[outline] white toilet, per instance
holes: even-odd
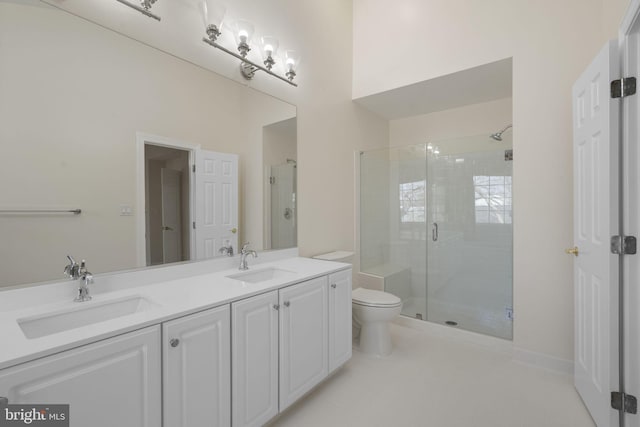
[[[389,328],[389,323],[401,312],[402,302],[400,298],[390,293],[362,288],[358,288],[352,291],[352,313],[355,327],[360,329],[359,336],[359,350],[367,354],[378,356],[386,356],[392,353],[392,346]]]

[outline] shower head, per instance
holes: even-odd
[[[497,141],[503,141],[502,136],[504,132],[513,127],[512,123],[503,129],[498,132],[491,134],[490,137],[491,138]]]

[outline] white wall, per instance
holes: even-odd
[[[563,249],[572,245],[571,86],[578,75],[612,34],[626,1],[616,0],[614,10],[609,9],[603,18],[603,9],[610,3],[599,0],[534,1],[522,0],[403,0],[391,2],[386,0],[354,0],[354,54],[353,95],[359,97],[410,84],[508,57],[513,57],[513,90],[514,200],[516,220],[514,226],[514,308],[515,312],[514,343],[520,348],[566,359],[573,359],[573,309],[572,260],[563,254]]]
[[[442,149],[446,149],[447,142],[455,144],[457,140],[464,140],[466,136],[487,135],[481,147],[475,145],[471,147],[472,151],[482,148],[496,149],[497,143],[489,138],[490,135],[502,129],[512,122],[512,97],[499,100],[469,105],[464,107],[389,121],[390,135],[390,146],[397,146],[409,145],[421,143],[439,143]],[[511,145],[512,131],[510,130],[504,133],[504,142],[499,145]],[[472,140],[477,144],[477,139]]]

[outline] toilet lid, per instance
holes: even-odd
[[[397,306],[401,304],[401,298],[386,292],[379,291],[362,288],[358,288],[352,291],[352,301],[360,305],[384,307]]]

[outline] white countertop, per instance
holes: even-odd
[[[210,268],[218,270],[202,274],[202,263],[192,263],[192,271],[197,271],[196,275],[189,275],[189,266],[166,267],[162,270],[147,270],[147,279],[141,279],[145,273],[136,272],[121,274],[118,285],[110,285],[109,289],[100,288],[100,276],[96,277],[96,283],[90,285],[93,300],[81,303],[73,302],[73,293],[78,282],[66,282],[4,291],[0,292],[0,327],[2,342],[0,349],[0,369],[110,337],[225,304],[326,274],[351,268],[350,264],[297,257],[280,259],[272,255],[266,262],[252,262],[249,271],[273,267],[293,272],[288,276],[253,284],[231,279],[226,276],[239,273],[238,268],[227,268],[230,262],[210,264]],[[144,311],[33,339],[26,338],[16,320],[67,309],[83,308],[103,304],[107,301],[128,298],[136,296],[143,297],[152,304]],[[185,277],[162,280],[158,276],[172,277],[172,268],[181,269]],[[153,275],[155,283],[147,283]],[[127,277],[131,278],[133,283],[126,283]]]

